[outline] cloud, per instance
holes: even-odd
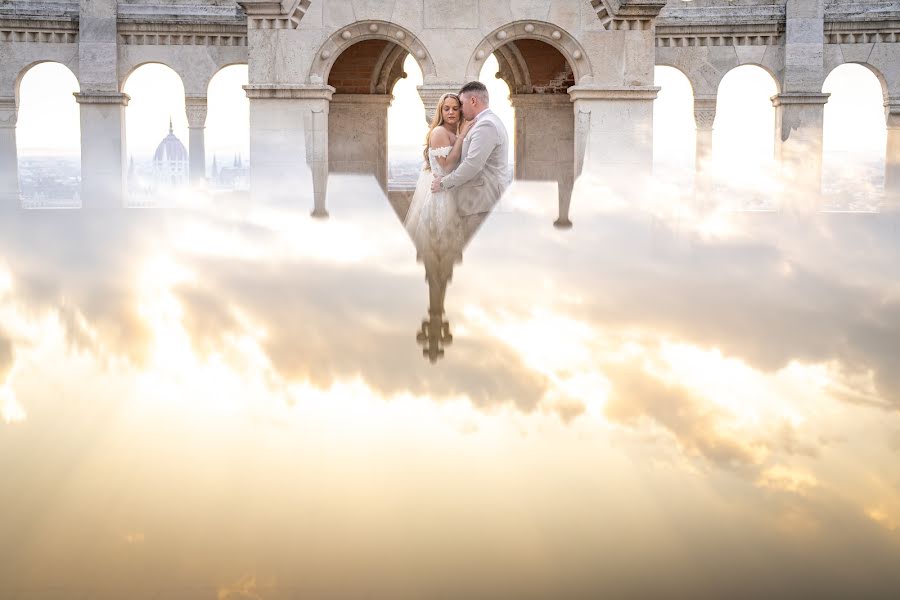
[[[731,470],[744,471],[755,469],[766,456],[766,448],[759,443],[751,440],[743,440],[733,431],[726,431],[726,415],[712,405],[695,396],[688,390],[679,386],[666,383],[638,368],[630,365],[618,365],[608,368],[605,372],[612,384],[612,393],[605,409],[605,414],[611,421],[635,427],[644,419],[657,425],[672,435],[685,452],[700,456],[719,467]]]

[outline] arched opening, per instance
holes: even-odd
[[[188,125],[185,109],[185,96],[183,82],[177,73],[166,65],[153,63],[139,66],[126,79],[123,90],[130,98],[126,111],[126,154],[128,162],[127,186],[130,202],[142,202],[141,197],[168,193],[187,186],[189,179],[189,158],[187,149]]]
[[[822,91],[831,94],[824,109],[822,190],[829,208],[848,210],[875,210],[877,189],[883,180],[886,144],[883,99],[881,83],[873,72],[860,64],[844,64],[834,69],[825,80]]]
[[[713,133],[713,168],[717,186],[740,192],[740,197],[746,208],[769,208],[777,188],[777,171],[774,152],[775,109],[770,98],[778,93],[776,82],[768,71],[756,65],[743,65],[733,69],[724,76],[718,87],[715,119]]]
[[[329,171],[337,173],[373,174],[384,191],[388,186],[388,111],[391,104],[391,92],[398,81],[406,76],[404,65],[408,52],[404,47],[384,39],[368,39],[350,45],[337,57],[328,74],[327,83],[335,88],[330,107],[328,132],[329,142]]]
[[[568,226],[568,210],[574,178],[574,114],[567,90],[576,84],[576,77],[572,66],[560,50],[545,41],[524,37],[507,42],[494,50],[495,68],[487,59],[480,73],[486,84],[490,81],[490,69],[496,68],[492,91],[499,92],[492,96],[492,108],[503,118],[514,123],[512,127],[507,126],[510,136],[514,177],[520,180],[557,181],[559,189],[560,216],[558,224]],[[504,91],[509,90],[509,105],[503,99]],[[497,80],[501,80],[506,85],[501,88]]]
[[[74,74],[63,63],[45,62],[33,66],[21,78],[18,89],[18,114],[16,126],[19,189],[22,204],[27,207],[80,207],[79,193],[81,174],[80,151],[80,120],[79,107],[73,94],[79,92],[79,84]]]
[[[403,64],[403,70],[407,76],[397,80],[391,92],[393,99],[388,114],[389,189],[413,189],[423,165],[423,144],[428,128],[425,122],[425,108],[416,87],[423,85],[423,78],[421,70],[413,57],[408,55]]]
[[[653,105],[653,170],[656,178],[688,187],[692,185],[696,164],[696,127],[693,114],[694,106],[693,90],[690,82],[683,72],[676,68],[667,66],[656,66],[654,72],[654,83],[661,88]]]
[[[249,101],[242,87],[248,83],[248,65],[232,65],[223,68],[214,75],[207,88],[207,113],[205,131],[205,149],[206,172],[209,189],[213,191],[224,191],[247,190],[249,185]]]
[[[506,127],[510,137],[510,151],[508,159],[514,173],[515,163],[515,110],[512,104],[512,91],[506,80],[501,76],[500,65],[496,55],[491,55],[486,61],[479,75],[479,80],[487,86],[491,101],[491,108],[500,118]]]

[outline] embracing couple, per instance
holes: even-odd
[[[423,245],[439,245],[459,252],[499,199],[508,184],[508,135],[499,117],[491,111],[488,91],[484,84],[474,81],[464,85],[458,94],[445,94],[440,98],[426,139],[424,172],[420,178],[404,223],[420,253]]]

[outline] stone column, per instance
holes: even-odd
[[[253,84],[243,86],[250,101],[250,158],[251,194],[254,199],[270,202],[286,201],[292,203],[311,193],[314,207],[312,213],[314,217],[327,217],[326,202],[328,169],[328,124],[329,106],[334,90],[331,86],[298,84]]]
[[[190,179],[193,184],[204,184],[206,180],[205,149],[205,121],[207,114],[207,96],[186,96],[185,101],[186,112],[189,128],[189,165]]]
[[[17,107],[14,97],[1,97],[0,102],[0,208],[19,207],[18,169],[16,137]]]
[[[574,157],[575,153],[575,125],[569,96],[560,94],[513,94],[510,98],[515,114],[515,178],[522,180],[556,181],[558,185],[558,196],[560,208],[560,217],[554,225],[564,228],[572,226],[568,219],[568,212],[575,175]]]
[[[885,193],[888,203],[896,208],[900,207],[900,98],[892,98],[885,101],[885,110],[887,133],[887,139],[885,159],[885,173],[884,177]]]
[[[634,188],[635,182],[650,175],[652,171],[653,102],[660,88],[651,86],[614,87],[575,86],[569,89],[569,97],[574,104],[575,118],[575,176],[583,174],[601,178],[611,186],[624,190]]]
[[[418,86],[417,89],[424,105],[426,123],[430,125],[439,99],[446,93],[450,93],[457,94],[464,84],[437,84],[433,85],[428,85]]]
[[[83,207],[122,207],[126,186],[126,153],[125,110],[130,96],[117,92],[86,92],[73,94],[80,107],[81,145],[81,199]]]
[[[716,96],[696,95],[694,99],[694,115],[696,128],[695,157],[695,190],[702,193],[708,193],[711,189],[713,129],[716,111]]]
[[[781,174],[789,188],[789,195],[794,198],[803,198],[811,202],[820,192],[821,186],[823,139],[824,106],[830,94],[818,92],[787,92],[771,97],[776,110],[775,119],[776,123],[775,156],[780,165]]]
[[[328,152],[329,171],[336,173],[373,174],[383,190],[387,191],[388,167],[387,153],[388,125],[388,110],[393,100],[393,96],[380,94],[334,94],[330,106],[331,115],[328,126],[329,145]]]

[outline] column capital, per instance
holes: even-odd
[[[251,84],[242,86],[248,98],[253,99],[291,99],[314,100],[325,100],[330,101],[336,89],[329,85],[307,84]]]
[[[101,92],[75,92],[73,94],[78,104],[107,104],[105,105],[115,104],[127,106],[130,99],[129,95],[119,92]]]
[[[822,105],[826,104],[830,95],[829,93],[813,92],[785,92],[772,96],[770,99],[774,107],[778,107],[784,105]]]
[[[17,105],[14,97],[0,97],[0,128],[8,129],[11,128],[15,128],[17,123]]]
[[[207,116],[208,105],[206,96],[185,96],[185,107],[189,128],[193,129],[197,128],[201,129],[205,127],[205,120]]]
[[[888,129],[896,130],[900,129],[900,97],[891,97],[884,101],[885,116],[886,120],[886,125]]]
[[[582,100],[616,100],[639,101],[651,101],[656,99],[659,91],[662,88],[655,86],[574,86],[567,89],[570,101],[574,102]]]
[[[716,96],[695,95],[694,100],[693,109],[696,128],[699,131],[711,131],[715,120],[717,105],[717,100]]]

